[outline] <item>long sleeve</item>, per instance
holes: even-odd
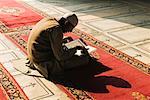
[[[55,57],[58,61],[64,61],[72,57],[76,52],[76,48],[73,48],[66,51],[64,51],[62,46],[63,36],[63,32],[60,26],[55,26],[57,27],[54,27],[51,31],[49,35],[50,42],[52,49],[53,53]]]

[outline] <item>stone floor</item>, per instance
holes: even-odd
[[[65,13],[70,12],[74,12],[78,15],[79,21],[77,28],[86,32],[92,35],[99,40],[104,42],[125,53],[141,61],[146,64],[150,65],[150,12],[149,5],[150,5],[149,1],[141,2],[143,0],[132,0],[132,3],[128,0],[21,0],[34,7],[42,11],[53,17],[59,18]],[[68,100],[67,96],[63,93],[51,82],[49,82],[42,78],[30,77],[22,74],[13,68],[11,61],[18,58],[25,58],[24,53],[20,51],[17,47],[8,40],[0,33],[0,60],[6,68],[15,78],[27,95],[31,100]],[[38,93],[37,90],[41,90]]]
[[[36,8],[50,15],[55,17],[59,17],[68,12],[75,12],[78,16],[80,22],[77,27],[78,28],[88,33],[89,33],[99,40],[104,42],[137,59],[145,63],[150,65],[150,7],[149,9],[150,2],[147,0],[132,0],[132,2],[128,0],[37,0],[39,1],[31,0],[25,0],[27,3]]]

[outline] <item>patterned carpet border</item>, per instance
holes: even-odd
[[[103,42],[100,41],[96,39],[90,35],[86,33],[79,30],[80,29],[76,29],[75,28],[74,33],[84,40],[88,41],[89,42],[95,46],[96,46],[104,50],[106,51],[104,52],[106,52],[123,61],[131,65],[145,73],[150,75],[150,66],[136,59],[135,58],[128,55],[116,49],[111,46],[108,45]]]
[[[0,64],[0,82],[4,92],[2,93],[7,93],[4,95],[7,95],[8,99],[9,100],[28,100],[28,99],[24,93],[21,89],[21,88],[17,83],[7,71],[3,66],[4,65]]]

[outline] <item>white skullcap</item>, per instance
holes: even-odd
[[[77,16],[73,13],[67,13],[62,17],[64,18],[70,22],[73,26],[76,26],[78,24],[78,20]]]

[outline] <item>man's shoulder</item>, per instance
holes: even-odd
[[[37,27],[43,30],[45,30],[49,28],[52,28],[56,26],[59,26],[59,24],[57,20],[53,17],[46,17],[44,18],[37,23],[36,26]],[[37,29],[37,28],[36,27],[36,29]]]

